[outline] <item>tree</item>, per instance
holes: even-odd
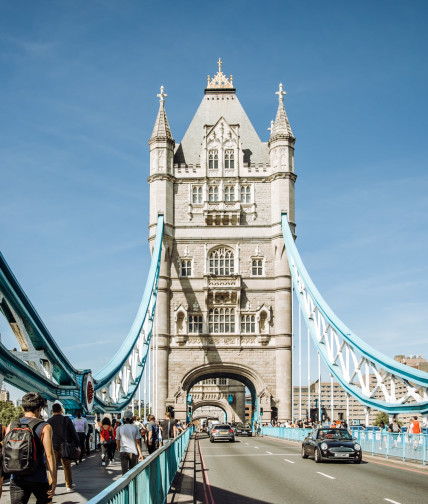
[[[385,425],[389,425],[389,416],[387,413],[379,411],[373,423],[374,426],[379,426],[382,421]]]
[[[10,424],[11,421],[19,418],[23,416],[24,414],[22,407],[15,407],[13,403],[5,401],[0,401],[0,423],[5,427]]]

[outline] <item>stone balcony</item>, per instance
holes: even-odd
[[[240,202],[234,201],[231,202],[221,201],[215,202],[205,202],[203,209],[203,213],[205,221],[208,225],[239,225],[241,216],[241,206]]]
[[[204,283],[203,290],[205,294],[205,302],[210,305],[230,305],[239,306],[240,304],[241,288],[241,275],[224,276],[204,275]]]

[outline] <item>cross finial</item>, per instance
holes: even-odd
[[[160,94],[157,94],[157,97],[160,98],[160,103],[163,103],[168,95],[164,93],[164,87],[165,86],[161,85],[160,90]]]
[[[221,58],[219,58],[218,62],[219,72],[221,72],[222,62]]]
[[[270,134],[272,134],[274,126],[274,122],[275,121],[271,120],[271,126],[268,128],[266,129],[272,133]]]
[[[279,96],[279,100],[282,104],[283,100],[283,95],[286,95],[286,93],[283,89],[283,85],[281,82],[279,85],[279,91],[278,91],[274,94],[276,94]]]

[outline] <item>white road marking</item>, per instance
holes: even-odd
[[[316,472],[319,474],[327,478],[335,480],[336,478],[321,472]]]
[[[399,502],[386,498],[384,498],[384,500],[393,504],[400,504]]]
[[[287,459],[285,459],[283,460],[289,463],[293,464],[296,463],[292,461]]]
[[[272,455],[272,452],[266,451],[266,453]]]
[[[256,446],[253,448],[258,449],[260,448]]]
[[[221,457],[255,457],[286,456],[292,456],[296,454],[279,453],[275,453],[271,455],[269,455],[266,453],[260,453],[256,455],[252,453],[245,453],[240,454],[217,454],[213,455],[209,454],[204,454],[204,458]]]

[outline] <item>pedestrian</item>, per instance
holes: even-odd
[[[115,438],[114,429],[112,428],[110,419],[108,417],[104,417],[101,423],[100,430],[101,457],[102,461],[102,466],[105,466],[107,460],[113,463],[113,453],[115,442]]]
[[[63,415],[62,405],[59,403],[54,403],[52,407],[52,412],[53,416],[48,420],[48,422],[52,429],[53,435],[52,440],[57,469],[59,467],[60,459],[63,468],[67,492],[72,492],[75,488],[72,479],[72,475],[71,460],[64,457],[61,451],[61,445],[65,442],[74,444],[75,446],[79,446],[80,441],[75,429],[73,423],[69,417]]]
[[[409,446],[410,444],[411,437],[413,437],[413,444],[414,450],[418,450],[417,449],[419,442],[419,435],[421,432],[420,423],[417,416],[414,416],[412,420],[408,431],[409,435]]]
[[[14,443],[14,435],[18,432],[23,432],[23,429],[31,429],[35,450],[35,458],[37,462],[35,472],[27,475],[11,474],[10,481],[10,496],[12,504],[27,504],[32,494],[37,498],[37,504],[46,504],[51,502],[55,491],[57,481],[56,466],[52,443],[52,427],[43,420],[41,414],[46,405],[45,399],[36,392],[31,392],[24,395],[22,399],[22,407],[24,411],[24,416],[18,420],[13,420],[6,430],[3,449],[4,463],[8,460],[16,459],[19,443]],[[2,492],[2,477],[0,483],[0,497]]]
[[[394,415],[392,422],[389,426],[388,433],[392,433],[393,441],[393,446],[396,447],[398,446],[398,436],[400,432],[401,434],[401,428],[397,422],[397,420],[395,416]]]
[[[164,442],[170,439],[174,438],[178,435],[178,431],[175,420],[171,418],[171,414],[168,410],[165,414],[165,418],[160,423],[162,437],[162,441]]]
[[[141,440],[141,436],[140,431],[137,426],[133,425],[133,416],[131,410],[126,410],[123,416],[123,425],[118,426],[116,433],[116,447],[120,454],[121,467],[122,471],[122,475],[135,466],[137,462],[143,460],[143,458],[140,444]]]
[[[82,462],[83,455],[87,456],[86,455],[86,439],[88,432],[88,423],[86,419],[82,417],[82,413],[80,410],[76,412],[76,417],[73,422],[76,431],[79,438],[79,444],[81,451],[80,455],[79,462]]]
[[[148,435],[147,436],[147,445],[148,453],[151,454],[158,448],[159,428],[157,424],[155,423],[155,419],[154,415],[148,415],[148,423],[146,427]]]
[[[86,435],[85,444],[86,455],[89,457],[90,453],[90,443],[91,443],[93,439],[92,436],[94,432],[94,428],[92,424],[93,423],[88,423],[88,431]]]

